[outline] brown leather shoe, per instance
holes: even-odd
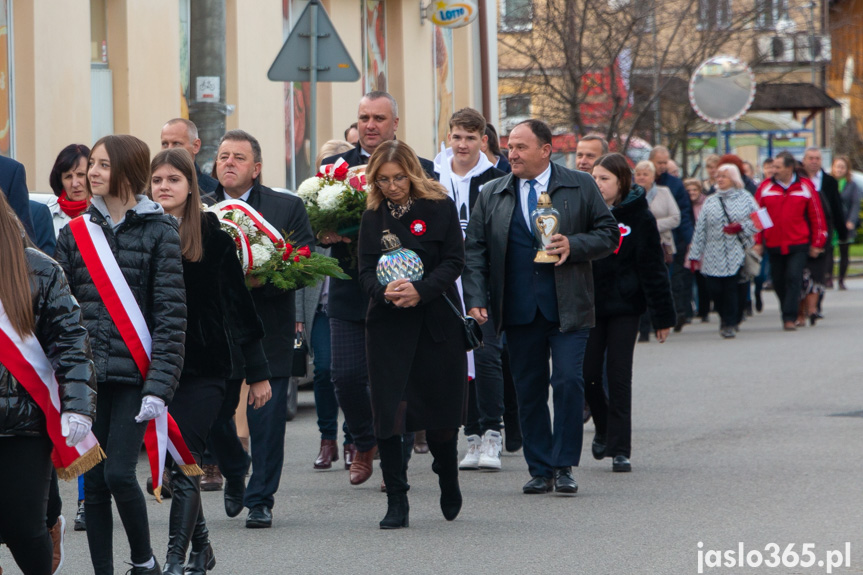
[[[314,469],[323,470],[330,469],[332,466],[332,462],[338,460],[338,448],[335,440],[330,440],[322,439],[319,453],[314,463]]]
[[[365,482],[371,477],[373,469],[373,464],[374,456],[377,451],[377,446],[374,446],[371,450],[363,452],[357,452],[354,460],[350,468],[350,483],[353,485],[359,485]]]
[[[415,454],[425,454],[429,452],[429,447],[426,438],[426,434],[425,430],[415,432],[415,437],[413,449]]]
[[[201,480],[201,491],[219,491],[223,489],[223,483],[224,481],[217,465],[213,464],[204,464],[202,467],[204,472],[204,476]]]
[[[345,470],[349,470],[356,456],[357,452],[355,444],[352,443],[344,445],[343,450]]]
[[[797,326],[795,322],[790,321],[786,321],[783,325],[783,329],[786,331],[796,331]]]
[[[65,518],[61,515],[54,526],[49,531],[53,547],[52,568],[52,574],[57,572],[63,564],[64,560],[64,540],[66,525]]]

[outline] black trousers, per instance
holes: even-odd
[[[481,326],[484,346],[474,351],[476,377],[469,382],[467,421],[464,428],[465,435],[482,435],[489,430],[500,432],[502,428],[504,409],[504,381],[502,361],[503,345],[496,333],[492,322],[487,322]]]
[[[769,254],[773,286],[781,308],[783,322],[794,322],[797,318],[802,286],[803,270],[807,263],[808,257],[808,250],[784,255],[776,253]]]
[[[93,432],[106,454],[107,458],[85,474],[85,507],[87,522],[87,538],[95,575],[113,575],[113,531],[112,496],[124,527],[131,551],[131,562],[140,564],[147,562],[153,555],[151,545],[146,503],[136,475],[136,468],[146,428],[147,422],[137,423],[134,419],[141,407],[142,391],[140,387],[108,383],[100,383],[97,401],[97,417],[94,423]]]
[[[221,405],[212,424],[207,442],[208,451],[215,459],[223,476],[229,480],[235,481],[244,480],[250,464],[250,459],[239,440],[233,418],[238,405],[243,381],[242,379],[229,379],[225,381],[224,393]]]
[[[678,317],[678,321],[692,317],[692,290],[691,275],[690,271],[685,268],[686,255],[688,251],[689,244],[683,243],[676,246],[677,251],[674,256],[671,277],[671,283],[676,312]]]
[[[699,270],[693,273],[697,289],[697,315],[701,318],[706,318],[709,316],[711,304],[711,297],[708,289],[706,280]]]
[[[839,245],[839,251],[840,255],[839,266],[839,277],[840,281],[844,281],[846,276],[850,261],[850,256],[849,251],[850,247],[850,243],[843,243]]]
[[[207,440],[212,426],[221,408],[225,394],[226,385],[224,379],[208,377],[184,376],[180,380],[179,385],[169,408],[170,415],[174,418],[189,449],[197,461],[201,461],[202,457],[207,445]]]
[[[52,542],[46,526],[46,517],[49,487],[53,468],[50,457],[52,445],[48,437],[0,437],[0,466],[4,470],[0,475],[0,537],[6,544],[24,575],[50,575],[52,566]]]
[[[606,436],[606,453],[611,457],[618,455],[631,456],[631,434],[632,370],[634,349],[639,323],[639,316],[634,315],[597,318],[595,327],[590,330],[583,367],[585,387],[585,398],[590,407],[597,433]],[[608,381],[608,397],[606,398],[603,386],[603,369],[605,365]]]
[[[358,451],[365,452],[376,446],[377,442],[375,437],[369,385],[365,340],[365,323],[341,320],[336,318],[330,318],[331,342],[331,375],[337,400],[342,411],[349,430]]]
[[[715,302],[716,309],[720,316],[722,326],[733,327],[738,325],[741,321],[749,286],[748,282],[740,283],[737,275],[724,277],[704,276],[711,299]]]

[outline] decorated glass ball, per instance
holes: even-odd
[[[384,230],[381,242],[383,252],[378,262],[376,272],[378,280],[383,286],[399,279],[407,279],[411,281],[417,281],[423,278],[424,268],[420,257],[413,251],[403,247],[398,237],[388,230]]]

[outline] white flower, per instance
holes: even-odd
[[[344,190],[344,186],[341,184],[334,184],[323,187],[318,193],[317,204],[322,210],[329,211],[334,210],[338,208],[339,201]]]
[[[311,177],[301,183],[297,190],[297,194],[305,203],[309,203],[315,201],[318,195],[318,192],[322,185],[322,180],[316,177]]]
[[[271,258],[272,250],[261,244],[252,244],[251,249],[254,266],[252,267],[258,267],[266,262]]]

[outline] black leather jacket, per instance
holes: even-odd
[[[96,401],[96,387],[93,362],[91,357],[87,331],[80,324],[80,307],[71,294],[64,274],[59,265],[38,250],[27,248],[26,255],[31,274],[30,282],[35,322],[35,335],[53,366],[59,386],[59,396],[62,412],[75,412],[95,419]],[[4,366],[0,363],[0,435],[33,436],[43,436],[47,434],[44,414],[31,396]]]
[[[593,327],[595,322],[593,281],[591,261],[611,254],[618,246],[620,234],[617,223],[605,204],[593,179],[586,173],[569,170],[552,163],[548,191],[554,206],[560,213],[560,233],[568,237],[570,246],[570,256],[565,263],[554,268],[559,314],[560,330],[565,332]],[[518,178],[510,174],[485,185],[472,209],[470,220],[466,233],[466,264],[462,278],[466,309],[486,307],[499,333],[502,328],[506,255],[510,226],[518,195]]]
[[[139,213],[133,210],[127,212],[123,223],[114,231],[95,206],[91,206],[84,215],[103,229],[120,268],[143,314],[152,337],[152,358],[145,382],[102,300],[86,267],[68,225],[62,229],[58,238],[56,258],[65,271],[73,294],[81,304],[83,324],[89,331],[98,383],[143,386],[142,395],[153,395],[170,403],[179,380],[183,365],[187,309],[177,221],[170,216],[160,213]]]

